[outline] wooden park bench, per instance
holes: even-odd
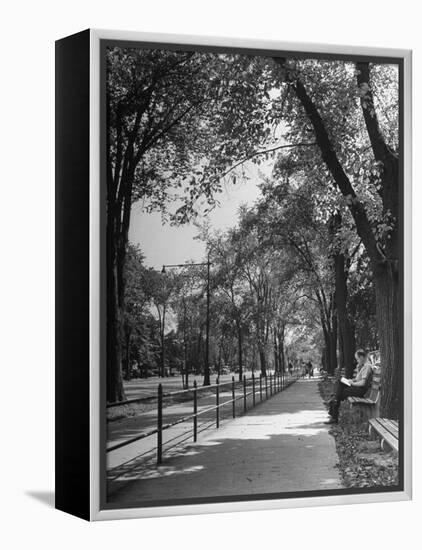
[[[374,418],[379,416],[380,393],[381,379],[381,371],[380,367],[374,366],[372,369],[372,378],[370,387],[364,397],[355,397],[351,396],[347,398],[349,405],[359,411],[360,415],[367,419]]]
[[[376,433],[381,439],[381,447],[384,451],[386,446],[390,449],[398,453],[399,439],[399,433],[398,422],[394,420],[387,419],[381,418],[373,418],[369,420],[369,434],[373,437]]]

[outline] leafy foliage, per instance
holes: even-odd
[[[147,211],[161,211],[164,223],[186,224],[218,205],[219,196],[227,180],[233,184],[246,179],[245,166],[272,163],[272,174],[261,183],[262,199],[252,208],[241,210],[238,224],[226,233],[213,234],[209,227],[202,232],[212,263],[212,355],[218,370],[223,362],[266,367],[283,368],[286,357],[297,357],[308,346],[314,356],[328,354],[334,362],[338,345],[337,320],[347,317],[360,345],[380,345],[386,354],[389,335],[394,332],[395,315],[384,307],[388,294],[396,297],[398,249],[398,66],[333,60],[271,58],[227,53],[128,48],[109,48],[107,55],[107,118],[108,256],[111,270],[117,272],[115,284],[109,291],[123,315],[117,313],[113,330],[124,324],[124,348],[129,340],[153,363],[182,365],[184,369],[201,369],[204,352],[204,271],[185,267],[179,275],[162,274],[143,268],[141,253],[127,246],[132,203],[137,202]],[[340,304],[339,275],[347,291]],[[342,274],[335,266],[339,256],[345,267]],[[387,369],[394,371],[395,357],[389,357]],[[117,353],[110,368],[119,369]],[[374,330],[375,313],[378,317],[378,331]],[[393,374],[388,384],[396,385]],[[163,353],[167,342],[168,356]]]

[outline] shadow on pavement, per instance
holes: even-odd
[[[297,388],[296,394],[285,400],[269,400],[232,422],[227,422],[218,430],[210,431],[195,444],[190,444],[165,453],[163,465],[159,467],[141,460],[133,463],[124,476],[109,484],[109,502],[126,504],[145,503],[149,501],[203,497],[214,497],[316,490],[341,488],[338,473],[335,467],[337,460],[334,441],[323,423],[328,417],[319,395],[314,395],[309,402],[304,402],[301,388]],[[303,384],[302,388],[306,392],[305,388],[309,384]],[[279,411],[282,404],[283,412]]]

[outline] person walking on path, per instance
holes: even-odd
[[[308,377],[310,378],[313,377],[314,371],[312,362],[309,360],[307,364]]]
[[[367,352],[362,349],[358,349],[355,354],[355,358],[357,362],[357,371],[355,377],[352,379],[341,378],[337,383],[334,399],[331,400],[329,408],[329,412],[331,419],[326,423],[338,423],[338,418],[341,402],[350,396],[363,397],[367,391],[371,382],[372,372],[371,364],[367,360]]]

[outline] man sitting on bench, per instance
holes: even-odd
[[[360,349],[355,352],[355,358],[357,362],[357,371],[353,379],[347,379],[343,378],[337,382],[335,396],[330,402],[329,412],[331,419],[326,423],[330,424],[338,422],[339,409],[342,401],[346,399],[350,396],[363,397],[367,391],[371,383],[372,373],[372,369],[371,365],[367,360],[367,351]]]

